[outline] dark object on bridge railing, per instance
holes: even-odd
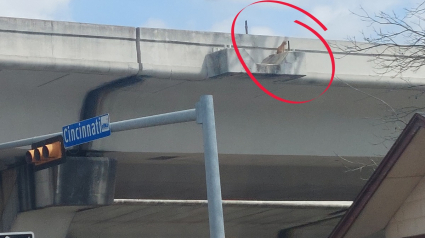
[[[248,27],[247,20],[245,20],[245,29],[247,35],[248,33]]]

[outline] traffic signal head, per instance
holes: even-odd
[[[40,154],[38,149],[31,149],[26,152],[26,159],[27,163],[30,163],[34,162],[34,163],[40,160]]]
[[[56,141],[56,142],[42,146],[42,157],[48,159],[52,159],[61,158],[62,156],[62,144],[60,141]]]
[[[42,165],[51,165],[49,164],[55,165],[61,162],[65,156],[65,152],[63,144],[62,136],[58,136],[51,138],[32,144],[32,149],[26,152],[26,159],[27,163],[36,165],[36,167]],[[47,168],[48,166],[42,166]],[[51,162],[55,162],[54,164]]]

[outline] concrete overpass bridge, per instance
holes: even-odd
[[[57,132],[65,125],[110,112],[111,122],[192,108],[202,94],[212,94],[214,98],[223,197],[227,237],[326,237],[373,171],[373,163],[378,163],[404,124],[390,119],[396,109],[423,108],[424,100],[419,91],[424,71],[406,72],[403,77],[377,76],[372,61],[373,53],[345,55],[334,46],[337,78],[328,92],[309,103],[296,105],[283,103],[269,97],[254,84],[244,72],[233,51],[230,34],[99,25],[11,18],[0,18],[0,143]],[[194,122],[117,133],[110,137],[75,148],[67,153],[75,157],[117,159],[115,182],[106,185],[115,188],[115,204],[103,206],[52,203],[57,195],[58,168],[34,172],[34,183],[49,187],[52,191],[26,189],[27,175],[24,155],[28,147],[0,150],[0,167],[2,171],[2,230],[34,230],[37,237],[208,237],[208,226],[205,203],[206,195],[201,130]],[[329,55],[320,40],[269,36],[235,35],[245,60],[262,84],[278,96],[293,100],[307,100],[318,96],[329,82],[331,67]],[[265,60],[285,40],[290,40],[291,49],[283,65],[269,66]],[[330,45],[344,45],[348,42],[336,41]],[[53,198],[46,195],[54,190]],[[411,117],[408,112],[402,119]]]

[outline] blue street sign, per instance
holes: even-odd
[[[62,131],[64,146],[66,148],[77,145],[89,142],[98,139],[106,137],[110,135],[111,133],[110,129],[109,114],[105,114],[97,117],[92,118],[82,121],[69,125],[63,127]]]
[[[34,233],[32,232],[12,232],[8,233],[0,233],[0,238],[34,238]]]

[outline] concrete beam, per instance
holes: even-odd
[[[52,207],[43,209],[24,212],[18,214],[10,231],[15,232],[32,231],[36,237],[49,238],[66,238],[68,233],[69,228],[74,217],[76,213],[81,207],[72,207]]]
[[[253,58],[249,55],[245,49],[240,49],[239,51],[243,58],[245,63],[252,73],[260,76],[261,77],[275,77],[283,81],[284,79],[291,80],[305,76],[306,70],[305,53],[292,51],[279,54],[272,54],[259,62],[255,62]],[[205,62],[207,70],[207,74],[209,78],[219,77],[223,77],[236,74],[246,74],[245,70],[239,61],[234,49],[224,49],[207,55],[205,59]]]
[[[108,205],[113,203],[115,184],[115,174],[116,164],[115,160],[106,158],[68,157],[65,163],[46,169],[35,172],[30,166],[25,165],[8,170],[2,171],[1,202],[1,226],[2,231],[30,231],[34,232],[36,237],[57,238],[65,238],[72,220],[78,210],[104,205]]]

